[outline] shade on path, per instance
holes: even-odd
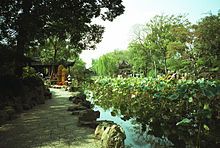
[[[101,143],[94,138],[94,129],[83,127],[77,127],[78,117],[71,115],[71,113],[66,111],[68,107],[72,104],[67,98],[72,94],[69,92],[67,92],[62,89],[50,89],[53,95],[53,99],[47,100],[45,104],[33,108],[33,109],[21,114],[17,119],[10,121],[5,124],[0,126],[0,148],[99,148]]]

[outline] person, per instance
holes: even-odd
[[[70,81],[71,81],[71,78],[70,73],[67,77],[67,80]]]
[[[67,77],[67,78],[68,83],[67,81],[69,87],[71,84],[71,77],[70,73]]]

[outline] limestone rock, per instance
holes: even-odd
[[[126,136],[124,130],[118,125],[114,123],[104,121],[104,122],[98,125],[95,131],[95,134],[98,139],[102,139],[101,140],[102,147],[107,148],[125,148],[124,141],[126,138]]]
[[[74,92],[70,98],[69,96],[69,100],[73,102],[73,104],[77,104],[82,106],[88,109],[91,109],[92,108],[92,104],[88,101],[86,99],[86,95],[84,93],[78,92]]]
[[[79,104],[77,103],[81,103],[86,101],[87,100],[83,98],[85,97],[80,98],[82,97],[76,97],[72,99],[72,103]]]
[[[90,102],[86,100],[85,101],[78,103],[85,107],[89,109],[93,108],[92,107],[92,106],[91,102]]]
[[[84,110],[80,112],[79,111],[78,125],[81,126],[85,126],[93,128],[97,128],[96,127],[98,124],[96,121],[97,118],[100,117],[100,112],[98,111],[94,111],[91,109],[86,109],[88,110]]]
[[[74,99],[79,100],[86,100],[86,95],[84,93],[80,92],[73,92],[71,97],[69,97],[70,102],[72,100],[73,102]]]
[[[100,117],[100,112],[98,111],[93,111],[92,109],[88,109],[86,110],[85,110],[79,113],[79,121],[96,121],[96,119]]]
[[[68,107],[67,111],[73,111],[82,110],[86,110],[87,108],[79,104],[73,104],[73,105]]]
[[[81,94],[81,92],[77,92],[79,91],[75,92],[72,92],[72,94],[69,98],[70,101],[74,100],[73,99]]]
[[[103,133],[106,129],[108,127],[114,124],[114,122],[112,121],[100,121],[100,122],[96,128],[95,133],[95,137],[100,140],[101,140],[101,138]]]

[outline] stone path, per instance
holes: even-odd
[[[78,117],[70,114],[72,113],[65,111],[71,104],[68,99],[71,94],[61,89],[50,89],[53,94],[53,99],[49,100],[43,105],[38,106],[31,110],[21,114],[20,117],[1,126],[0,127],[0,148],[100,148],[100,143],[94,137],[94,130],[89,128],[81,127],[77,127]]]

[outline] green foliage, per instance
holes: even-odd
[[[38,76],[34,68],[33,67],[25,66],[27,67],[23,67],[22,80],[24,84],[32,88],[34,88],[38,86],[44,86],[43,80],[41,79],[39,75]]]
[[[71,77],[74,78],[75,85],[73,86],[80,86],[80,85],[86,78],[85,79],[86,75],[86,71],[85,62],[83,62],[79,57],[75,62],[74,66],[72,68],[71,66],[70,73]]]
[[[195,34],[196,38],[195,38],[196,58],[196,65],[198,70],[198,74],[202,77],[219,78],[220,73],[219,69],[220,61],[220,13],[216,14],[218,15],[212,15],[212,14],[202,19],[198,24],[194,26],[195,30]]]
[[[145,73],[146,75],[146,71],[152,67],[153,67],[152,62],[150,57],[149,59],[151,52],[150,54],[150,50],[149,53],[146,48],[145,48],[140,44],[136,42],[131,42],[128,47],[128,54],[129,58],[128,59],[129,63],[131,63],[133,72],[138,73]]]
[[[146,76],[149,75],[155,77],[161,74],[165,74],[169,71],[174,71],[184,73],[190,72],[189,71],[192,67],[189,51],[190,53],[190,46],[186,46],[192,43],[192,38],[192,32],[191,34],[192,27],[191,23],[183,16],[173,16],[163,15],[161,16],[156,16],[149,21],[146,25],[138,28],[135,33],[136,37],[130,42],[127,51],[121,51],[121,54],[114,53],[109,53],[102,56],[99,60],[95,61],[93,65],[94,69],[99,75],[104,76],[113,76],[117,71],[118,56],[120,60],[124,60],[131,64],[132,66],[133,73],[142,73]],[[123,55],[123,57],[118,55]]]
[[[25,39],[25,45],[28,45],[30,43],[34,44],[32,41],[44,39],[53,35],[57,35],[61,38],[65,38],[67,35],[67,33],[71,34],[71,41],[75,46],[82,47],[91,47],[95,45],[91,42],[100,42],[101,36],[103,32],[103,27],[95,24],[90,24],[92,19],[95,18],[100,17],[104,20],[114,21],[112,20],[124,12],[124,7],[121,0],[114,0],[110,2],[105,0],[97,1],[86,1],[72,0],[56,1],[50,0],[46,2],[41,0],[37,1],[32,0],[28,1],[23,0],[19,3],[15,0],[7,1],[3,0],[5,1],[1,1],[0,10],[1,17],[0,25],[2,32],[1,36],[1,40],[6,40],[9,44],[13,44],[15,40],[21,37],[20,35],[24,35],[23,33],[29,33],[22,37],[22,39]],[[18,37],[13,36],[13,33],[18,33]]]
[[[215,147],[220,142],[219,127],[220,118],[219,113],[220,107],[219,103],[220,95],[220,83],[215,81],[209,81],[204,79],[192,80],[165,80],[161,78],[114,78],[116,79],[108,78],[99,79],[98,77],[90,87],[94,95],[94,100],[96,104],[101,106],[106,109],[112,108],[114,114],[117,113],[123,115],[122,119],[126,120],[132,118],[136,119],[136,121],[143,125],[149,125],[150,129],[148,133],[160,137],[165,136],[177,146],[180,142],[182,147],[184,145],[203,147],[211,146]]]
[[[1,62],[0,67],[0,77],[2,76],[9,75],[13,75],[14,73],[15,65],[15,61],[13,60],[15,56],[15,54],[13,50],[12,49],[5,46],[1,46],[0,44],[0,64]]]
[[[142,73],[146,76],[150,76],[157,77],[157,75],[165,74],[170,71],[182,74],[182,75],[189,74],[192,79],[196,79],[204,77],[212,79],[218,79],[220,74],[219,67],[220,63],[219,59],[219,39],[220,21],[219,17],[220,15],[219,13],[216,15],[212,15],[204,17],[198,24],[192,25],[185,16],[173,16],[175,15],[167,16],[169,15],[156,16],[147,23],[134,31],[135,36],[133,40],[129,43],[128,50],[128,61],[132,66],[133,72]]]
[[[14,75],[3,75],[5,76],[0,76],[0,101],[1,103],[7,101],[7,97],[4,96],[18,96],[22,94],[23,86],[22,80],[18,78]]]
[[[33,57],[40,57],[42,63],[47,63],[45,64],[54,63],[64,63],[68,61],[69,60],[73,60],[77,58],[79,53],[81,52],[81,49],[78,49],[73,46],[70,42],[69,40],[63,40],[56,36],[52,36],[48,38],[37,48],[39,49],[34,48],[30,49],[29,53],[28,51],[28,56]]]
[[[166,74],[169,70],[173,71],[182,70],[180,69],[186,65],[175,67],[175,63],[169,61],[175,60],[181,61],[179,63],[180,66],[182,64],[181,60],[187,48],[186,44],[190,42],[191,35],[190,33],[191,25],[189,21],[183,16],[176,16],[172,15],[170,16],[166,15],[158,16],[158,15],[153,18],[143,27],[139,30],[136,30],[136,36],[130,44],[128,48],[130,53],[130,61],[133,65],[133,69],[137,71],[143,71],[146,76],[148,72],[154,70],[155,75],[161,74]]]
[[[102,76],[115,76],[117,75],[119,70],[118,67],[120,62],[123,61],[127,61],[127,52],[125,51],[120,51],[114,50],[116,51],[112,52],[106,54],[102,56],[97,60],[94,60],[92,64],[92,69],[97,75]]]
[[[29,77],[25,77],[21,80],[23,81],[24,85],[28,86],[30,89],[33,89],[40,86],[41,87],[45,87],[44,84],[43,80],[38,76],[33,76],[29,75]]]
[[[94,49],[96,44],[101,41],[104,30],[103,26],[91,23],[94,18],[100,18],[106,20],[112,21],[118,16],[124,13],[124,7],[122,4],[122,0],[110,0],[112,1],[104,0],[85,1],[77,0],[46,0],[48,1],[40,0],[19,0],[21,1],[13,0],[4,0],[0,2],[0,28],[1,32],[0,37],[0,44],[15,48],[16,50],[16,66],[18,71],[16,71],[19,76],[21,76],[22,67],[24,63],[23,58],[25,52],[26,54],[30,47],[37,47],[48,38],[52,36],[57,36],[61,40],[69,39],[70,42],[74,49]]]
[[[36,77],[37,75],[35,69],[31,67],[27,66],[25,67],[23,67],[23,77],[22,75],[23,78],[32,77]]]

